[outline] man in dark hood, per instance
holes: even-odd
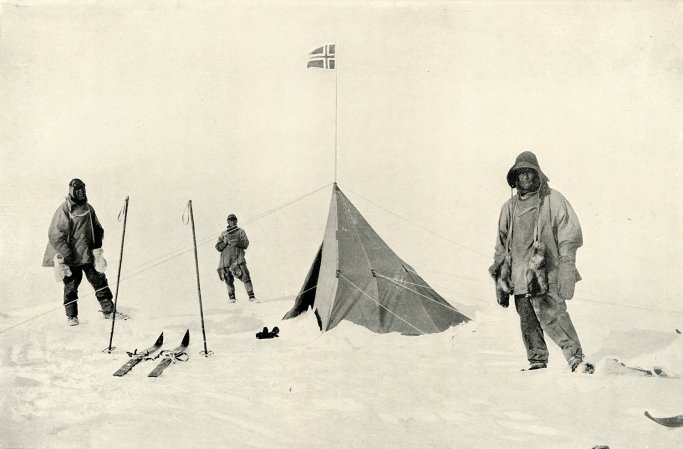
[[[519,155],[507,175],[508,185],[518,191],[502,207],[493,265],[489,270],[499,286],[498,301],[505,308],[508,304],[508,295],[512,295],[520,318],[522,335],[531,369],[547,368],[549,354],[544,337],[544,332],[560,347],[572,371],[592,373],[594,368],[591,364],[584,361],[584,354],[576,331],[567,310],[566,301],[573,298],[575,285],[581,278],[575,266],[576,252],[583,242],[580,224],[576,213],[562,194],[548,186],[549,179],[542,171],[534,153],[526,151]]]
[[[57,281],[64,283],[64,302],[68,325],[78,325],[78,289],[84,273],[92,286],[105,318],[110,319],[114,310],[113,297],[105,274],[106,262],[103,256],[102,245],[104,231],[93,208],[88,202],[85,185],[82,180],[75,178],[69,182],[69,194],[54,214],[48,232],[48,241],[43,260],[43,266],[54,268]],[[127,315],[116,312],[117,318],[128,319]]]

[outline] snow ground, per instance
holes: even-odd
[[[60,0],[2,3],[0,34],[0,166],[2,170],[0,221],[0,343],[0,448],[476,448],[560,448],[683,448],[683,430],[661,427],[642,415],[669,416],[683,413],[681,379],[619,375],[607,363],[612,357],[647,370],[659,365],[681,374],[680,274],[683,263],[681,148],[683,10],[678,2],[395,2],[201,2]],[[599,368],[593,376],[569,374],[555,346],[548,370],[520,373],[526,364],[515,311],[497,308],[487,275],[500,205],[510,193],[504,178],[516,155],[527,148],[536,152],[544,171],[580,215],[585,241],[576,261],[584,278],[569,308],[587,355]],[[377,232],[443,296],[475,321],[439,334],[413,338],[372,334],[348,322],[321,336],[311,315],[281,323],[320,243],[329,202],[329,184],[334,178]],[[81,286],[81,326],[66,327],[59,286],[41,263],[50,218],[74,177],[82,178],[104,229],[110,283],[114,284],[121,230],[118,214],[125,197],[131,197],[119,307],[134,318],[117,324],[114,353],[105,354],[111,323],[100,318],[89,285]],[[261,303],[229,305],[215,274],[215,239],[230,212],[237,213],[251,240],[248,259]],[[191,330],[190,361],[172,366],[158,379],[146,378],[154,363],[145,361],[122,379],[111,376],[127,359],[126,352],[148,346],[163,330],[167,348],[175,346],[187,328]],[[208,347],[216,354],[202,358],[202,342],[189,228],[180,219],[189,198],[194,201]],[[333,73],[305,69],[309,50],[336,40],[340,67]],[[253,334],[277,324],[282,338],[260,341]]]
[[[3,313],[4,329],[47,311],[53,311],[2,333],[3,351],[0,357],[0,377],[5,388],[2,395],[0,447],[157,448],[222,447],[243,448],[436,448],[529,447],[589,448],[602,443],[614,448],[677,448],[682,444],[681,430],[662,427],[643,417],[645,409],[660,417],[683,412],[682,379],[616,375],[601,368],[602,362],[612,355],[628,362],[656,358],[671,371],[680,370],[681,337],[672,329],[643,329],[618,326],[621,330],[591,329],[590,303],[570,303],[571,310],[589,356],[599,367],[595,375],[572,374],[564,365],[558,349],[551,347],[551,367],[542,371],[520,372],[525,363],[515,312],[488,305],[471,315],[474,321],[432,336],[408,337],[395,334],[377,335],[346,321],[331,331],[321,335],[311,312],[289,321],[280,320],[293,302],[293,297],[229,304],[220,297],[203,298],[208,349],[215,353],[207,358],[198,353],[204,349],[197,300],[167,302],[164,315],[153,306],[163,298],[120,308],[134,316],[130,321],[117,321],[112,354],[100,351],[108,346],[111,323],[98,316],[96,303],[84,285],[81,301],[81,325],[69,328],[53,301]],[[190,361],[170,366],[158,379],[146,377],[156,362],[144,361],[122,378],[111,376],[128,358],[125,352],[149,346],[163,330],[166,349],[176,346],[187,327],[191,330]],[[258,341],[254,335],[263,327],[279,326],[281,338]]]

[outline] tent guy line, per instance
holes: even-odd
[[[422,331],[412,324],[399,316],[384,306],[377,300],[363,290],[355,284],[340,272],[339,277],[343,279],[359,291],[364,295],[377,304],[377,305],[385,310],[417,331],[424,336],[426,333]]]
[[[460,312],[449,304],[443,304],[435,300],[431,297],[427,296],[409,288],[402,284],[402,282],[406,282],[406,283],[427,288],[434,291],[432,287],[409,282],[394,278],[388,277],[379,273],[375,272],[377,276],[388,280],[393,283],[403,288],[429,300],[446,308],[448,308],[456,312]]]
[[[188,252],[192,251],[194,247],[188,247],[183,249],[173,251],[160,256],[166,258],[150,266],[144,267],[152,261],[141,264],[127,271],[121,280],[126,280],[165,263]],[[245,220],[245,223],[251,223],[257,221],[308,197],[328,187],[335,183],[328,183],[308,193]],[[379,208],[421,229],[449,242],[483,256],[483,254],[471,248],[462,245],[421,226],[381,206],[361,195],[355,192],[350,190],[350,192]],[[683,312],[674,310],[644,307],[622,303],[616,304],[585,298],[585,301],[621,308],[630,308],[665,313],[683,314]],[[61,310],[65,304],[60,305],[6,328],[0,330],[0,335],[57,310]],[[201,246],[217,238],[218,234],[205,238],[199,242]],[[445,288],[438,287],[442,290],[448,291],[469,296],[476,299],[482,300],[482,298]],[[585,294],[610,298],[610,296],[598,294],[590,292],[585,292]],[[79,299],[86,298],[92,296],[95,292],[91,292],[71,302],[75,302]],[[459,277],[447,273],[437,272],[450,277]],[[314,286],[299,294],[304,293],[315,288]],[[471,279],[483,282],[483,279]],[[426,271],[434,271],[427,268]],[[413,270],[408,270],[416,274]]]
[[[371,200],[351,190],[346,189],[351,193],[359,197],[373,205],[378,208],[383,210],[388,213],[420,229],[455,245],[462,248],[472,252],[487,259],[491,259],[491,255],[479,251],[457,242],[450,239],[426,228],[396,213],[377,204]]]
[[[154,263],[150,261],[141,264],[128,270],[124,279],[127,279],[141,273],[156,267],[193,250],[195,246],[189,246],[169,252],[160,256],[163,259]],[[259,214],[243,221],[244,225],[257,221],[308,197],[330,186],[333,183],[328,183],[308,193]],[[198,246],[204,245],[216,239],[221,233],[217,233],[199,240]],[[152,265],[146,266],[152,263]]]
[[[132,278],[140,274],[193,250],[194,246],[178,250],[176,250],[165,254],[159,257],[164,257],[164,259],[148,267],[140,269],[152,262],[146,262],[128,270],[120,279],[125,280]],[[289,201],[253,217],[245,220],[245,223],[250,223],[261,219],[312,195],[332,185],[332,183],[328,183],[306,194]],[[65,305],[74,303],[81,299],[93,296],[97,292],[90,292],[65,304],[61,304],[6,328],[0,330],[0,335],[58,310],[62,310]],[[218,233],[201,241],[201,245],[205,244],[218,237]]]
[[[406,335],[421,335],[441,332],[454,325],[471,320],[455,309],[434,307],[433,301],[449,305],[445,298],[430,289],[428,297],[393,281],[389,282],[377,273],[385,273],[425,285],[427,281],[407,269],[411,266],[400,258],[380,236],[335,183],[332,189],[327,222],[320,247],[311,264],[303,284],[302,291],[315,284],[321,286],[310,293],[301,293],[295,298],[294,305],[282,319],[287,320],[311,310],[315,310],[319,329],[326,333],[346,319],[379,334],[397,332]],[[362,295],[373,302],[363,300]]]

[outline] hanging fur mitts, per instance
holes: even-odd
[[[92,251],[95,259],[94,264],[95,270],[100,273],[105,273],[107,266],[107,262],[103,256],[103,252],[102,248],[97,248]]]
[[[545,244],[538,240],[531,249],[531,256],[529,260],[526,275],[527,293],[531,296],[538,296],[547,293],[548,289],[548,284],[545,257]],[[511,257],[508,252],[504,257],[490,267],[489,272],[495,282],[496,297],[498,304],[505,308],[509,306],[509,296],[513,294],[514,289],[511,278],[512,268]]]
[[[509,307],[509,297],[513,292],[513,288],[511,280],[511,257],[508,252],[500,261],[495,263],[488,269],[495,282],[495,286],[496,296],[498,304],[505,308]]]
[[[69,267],[65,262],[63,257],[59,252],[53,257],[54,266],[53,266],[55,278],[56,282],[61,282],[64,278],[73,275]]]
[[[545,244],[540,241],[536,241],[531,250],[531,257],[528,263],[528,268],[526,273],[527,291],[530,296],[538,296],[547,293],[548,289],[548,284],[545,260]]]

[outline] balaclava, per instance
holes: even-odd
[[[83,181],[77,178],[75,178],[70,181],[69,186],[69,195],[73,202],[80,205],[87,203],[87,198],[85,184]]]
[[[227,230],[229,234],[237,230],[237,217],[233,214],[229,214],[227,218],[228,224]],[[229,223],[234,220],[234,224]]]

